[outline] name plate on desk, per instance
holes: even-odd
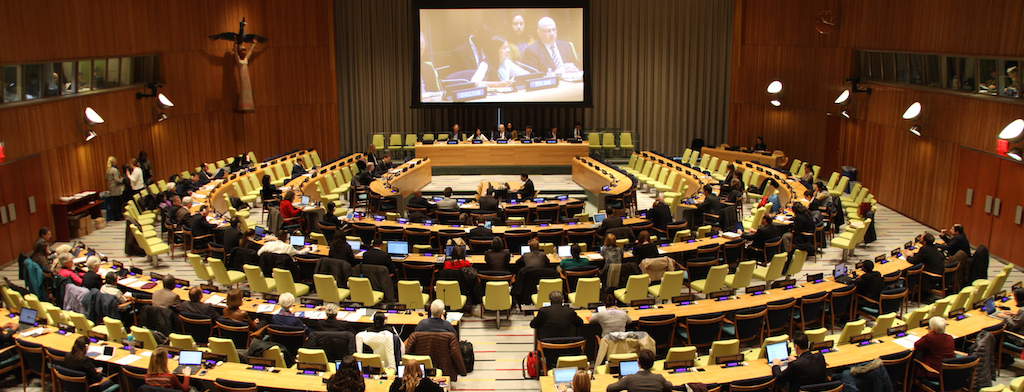
[[[473,88],[455,91],[454,101],[459,102],[471,101],[472,100],[484,98],[487,96],[487,91],[486,87],[481,87],[477,88]]]
[[[558,141],[554,139],[550,139],[545,141],[547,142],[545,143],[552,144],[557,144]]]
[[[445,143],[450,144],[457,144],[460,143],[456,140],[449,140]]]
[[[497,144],[507,144],[508,142],[508,140],[499,140],[498,139]]]
[[[472,140],[472,144],[482,144],[482,140]]]
[[[528,82],[526,90],[531,91],[543,89],[556,87],[559,85],[557,77],[546,77],[530,80]]]

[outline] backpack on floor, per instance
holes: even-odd
[[[538,379],[540,371],[539,372],[540,367],[541,355],[539,351],[532,351],[524,358],[523,363],[523,377],[527,379]]]
[[[460,348],[462,353],[462,357],[467,373],[472,372],[474,368],[475,361],[475,357],[473,345],[471,342],[464,340],[460,342]]]

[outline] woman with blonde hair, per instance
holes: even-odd
[[[172,374],[169,370],[167,361],[169,351],[165,348],[159,348],[154,351],[150,357],[150,361],[145,380],[145,384],[163,388],[180,390],[184,392],[189,392],[190,388],[189,384],[190,380],[191,368],[185,367],[181,370],[184,377],[184,382],[179,381],[176,375]]]
[[[435,383],[430,378],[424,377],[420,369],[420,364],[417,360],[408,358],[403,361],[405,366],[403,376],[393,382],[390,388],[390,392],[443,392],[443,389]]]
[[[108,186],[109,196],[107,202],[108,216],[108,220],[114,221],[123,219],[123,210],[122,212],[123,200],[122,196],[124,189],[124,180],[117,166],[117,160],[113,155],[107,158],[107,168],[105,176]]]

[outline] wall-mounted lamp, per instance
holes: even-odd
[[[846,89],[838,96],[834,102],[835,104],[842,105],[847,105],[850,103],[850,99],[851,91],[848,89]]]
[[[845,110],[845,109],[841,111],[841,115],[845,118],[850,119],[852,118],[849,110]]]
[[[775,107],[780,107],[781,105],[781,101],[777,100],[771,100],[770,103]]]
[[[916,121],[920,119],[922,111],[922,106],[920,102],[914,102],[908,107],[902,116],[903,119],[910,121]]]
[[[174,106],[173,102],[164,94],[156,92],[158,88],[162,87],[162,83],[150,82],[144,86],[150,90],[150,94],[140,93],[136,93],[136,98],[138,99],[156,97],[157,99],[157,107],[162,110],[170,108]],[[170,117],[164,112],[156,110],[154,114],[157,122],[161,122],[168,119]]]
[[[921,129],[919,125],[914,125],[909,128],[909,130],[910,132],[915,135],[919,137],[921,136]]]
[[[86,107],[84,113],[85,124],[89,126],[94,126],[98,124],[101,124],[105,122],[103,118],[91,107]]]
[[[775,80],[769,84],[767,88],[767,92],[771,94],[777,94],[781,92],[783,88],[783,85],[781,81],[777,80]]]
[[[167,109],[174,106],[174,105],[163,93],[159,93],[157,96],[157,105],[162,109]]]
[[[97,133],[93,130],[88,130],[86,134],[85,141],[90,141],[93,139],[97,136]]]
[[[1024,150],[1023,150],[1019,147],[1015,147],[1008,152],[1007,155],[1008,156],[1013,159],[1017,161],[1022,161],[1022,156],[1024,156]]]
[[[1012,143],[1024,141],[1024,119],[1016,119],[1004,127],[997,137],[1000,139],[1007,140]]]

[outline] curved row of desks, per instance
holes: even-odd
[[[193,195],[193,203],[190,209],[194,214],[197,211],[200,205],[207,205],[214,210],[222,213],[228,211],[228,207],[224,198],[225,194],[238,197],[244,195],[237,195],[234,189],[234,184],[251,175],[261,178],[266,171],[277,165],[283,165],[287,162],[312,154],[312,150],[303,150],[259,164],[246,170],[231,174],[227,179],[213,182],[205,186]]]
[[[278,368],[275,372],[249,369],[249,365],[240,363],[226,362],[209,369],[203,375],[195,374],[191,375],[191,382],[201,381],[212,382],[217,379],[254,383],[263,388],[272,388],[296,391],[326,391],[326,385],[323,380],[333,375],[333,366],[328,364],[328,372],[315,374],[302,374],[293,368],[289,369]],[[134,354],[122,348],[121,345],[107,342],[102,344],[114,347],[114,352],[111,359],[96,362],[109,364],[112,368],[124,365],[147,369],[152,351],[144,349],[136,349]],[[46,333],[39,336],[17,336],[18,339],[66,352],[71,350],[73,343],[80,335],[73,333],[61,335],[55,327],[44,327]],[[364,378],[366,391],[384,392],[389,390],[392,380],[378,380]],[[176,359],[168,359],[168,369],[175,369],[178,364]],[[448,377],[438,377],[435,381],[448,383]],[[0,315],[5,316],[10,313],[6,310],[0,310]],[[202,386],[191,384],[203,390]]]

